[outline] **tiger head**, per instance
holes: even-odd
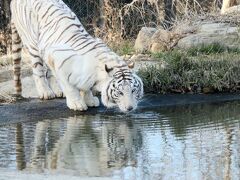
[[[118,67],[110,68],[106,65],[105,64],[105,68],[108,73],[109,73],[111,77],[102,90],[101,95],[102,93],[102,100],[103,104],[107,107],[111,107],[118,106],[121,111],[126,112],[133,110],[137,108],[138,101],[142,98],[143,94],[143,85],[142,80],[130,69],[134,67],[131,65],[125,65]]]

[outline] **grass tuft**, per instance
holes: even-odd
[[[198,47],[193,47],[187,50],[187,54],[191,56],[196,56],[204,54],[206,55],[217,54],[226,52],[231,53],[236,53],[240,54],[240,49],[236,48],[232,48],[226,47],[218,43],[212,43],[214,44],[206,45],[202,45]]]
[[[176,50],[169,52],[158,53],[151,56],[165,62],[166,62],[167,66],[163,68],[161,65],[153,65],[143,68],[139,69],[139,74],[143,80],[146,92],[165,93],[185,93],[189,92],[193,93],[197,93],[228,92],[240,92],[240,51],[236,49],[224,49],[220,46],[214,45],[210,50],[209,47],[202,47],[196,48],[194,52],[193,49],[186,51]]]
[[[16,98],[4,92],[1,92],[0,95],[0,103],[12,103],[16,101]]]
[[[135,50],[134,49],[134,42],[129,40],[130,41],[126,40],[124,41],[120,41],[119,43],[113,42],[115,43],[109,43],[109,45],[112,49],[115,52],[121,56],[124,55],[129,55],[134,54]]]

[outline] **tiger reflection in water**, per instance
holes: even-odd
[[[134,166],[136,162],[135,158],[135,147],[132,143],[141,142],[141,135],[135,133],[138,131],[130,130],[131,123],[125,121],[121,121],[112,123],[106,123],[102,124],[101,121],[91,121],[89,117],[81,116],[77,118],[73,117],[68,119],[65,125],[57,124],[52,125],[50,121],[39,122],[36,127],[35,140],[30,163],[27,168],[39,170],[45,168],[56,171],[73,172],[78,175],[85,176],[102,176],[106,175],[111,171],[119,169],[129,164]],[[65,129],[64,135],[59,135],[58,131],[64,126]],[[53,133],[57,136],[49,138]],[[46,143],[51,146],[51,148],[46,147]],[[49,131],[49,127],[51,130],[54,126],[54,130]],[[52,141],[46,142],[47,138]],[[91,117],[96,119],[96,116]]]

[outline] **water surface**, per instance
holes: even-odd
[[[176,107],[146,109],[142,109],[126,115],[121,114],[115,115],[101,113],[97,115],[82,115],[53,120],[45,120],[4,125],[0,125],[0,168],[9,169],[19,171],[27,171],[41,173],[52,172],[50,173],[70,174],[75,176],[104,177],[112,177],[112,179],[127,179],[131,180],[135,179],[144,180],[167,179],[238,179],[240,176],[240,132],[239,128],[240,116],[240,102],[228,102],[230,103],[207,104]]]

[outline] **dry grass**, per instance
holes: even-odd
[[[164,0],[151,0],[145,1],[141,0],[125,1],[117,1],[111,0],[99,1],[91,0],[87,1],[81,0],[63,0],[76,14],[89,32],[94,35],[101,38],[106,42],[110,41],[115,42],[121,40],[121,38],[126,39],[135,39],[137,34],[141,28],[141,27],[146,26],[154,27],[161,26],[165,26],[165,19],[166,21],[165,11],[164,6],[165,8]],[[220,0],[179,0],[176,4],[175,19],[172,20],[176,22],[182,19],[189,18],[193,16],[198,16],[204,14],[215,12],[220,12]],[[0,40],[0,44],[4,45],[11,42],[4,39],[5,44],[1,42],[1,37]],[[9,27],[8,30],[3,32],[9,33]]]
[[[16,102],[16,98],[12,96],[5,92],[0,92],[0,103],[12,103]]]

